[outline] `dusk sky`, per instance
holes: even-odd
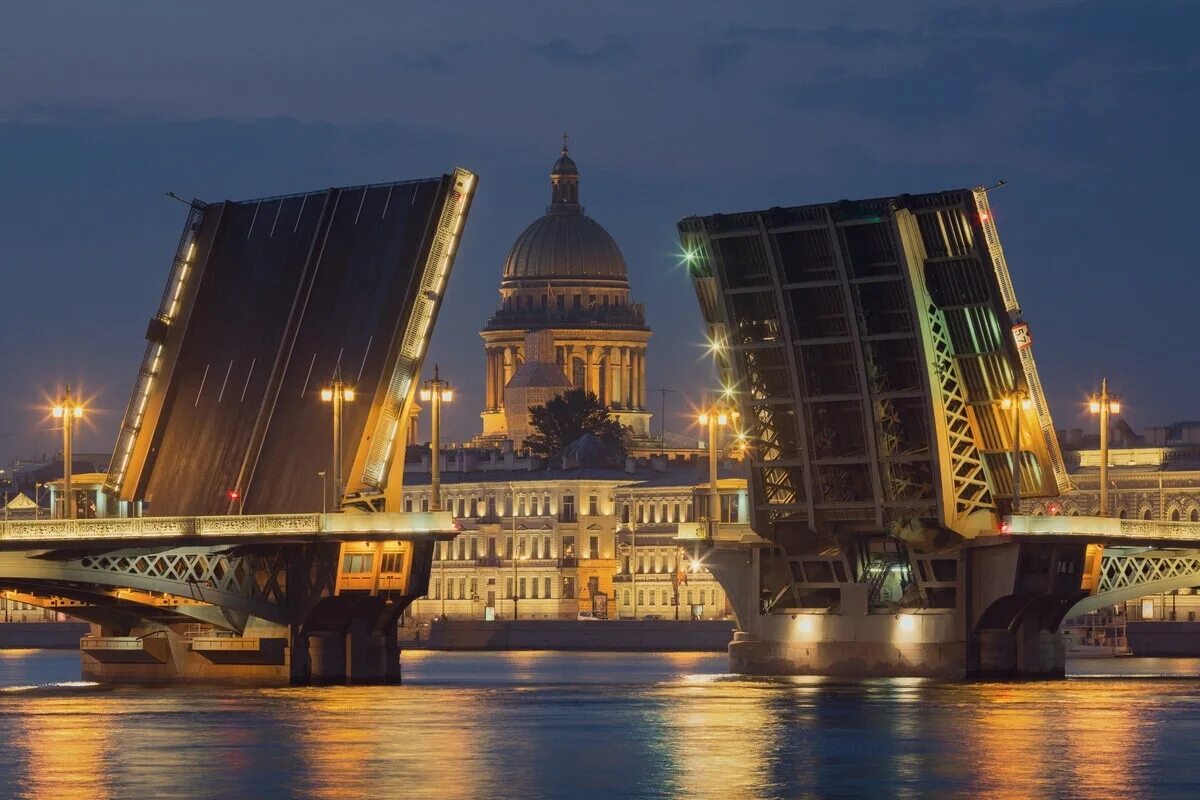
[[[1200,417],[1195,237],[1200,156],[1200,2],[862,1],[851,3],[568,3],[337,4],[293,0],[287,3],[46,2],[6,5],[0,12],[0,321],[4,369],[0,382],[0,461],[55,452],[60,446],[42,407],[65,378],[81,388],[96,409],[76,446],[81,451],[110,451],[186,212],[164,192],[216,201],[440,174],[460,164],[481,175],[478,193],[429,354],[461,392],[448,414],[449,435],[460,440],[478,433],[485,360],[478,331],[494,307],[503,259],[513,239],[549,202],[548,173],[566,129],[580,170],[582,203],[620,244],[652,330],[647,384],[698,396],[711,380],[699,346],[704,334],[691,286],[677,263],[676,221],[688,215],[1008,182],[991,200],[1058,428],[1091,426],[1079,403],[1106,373],[1135,428]],[[666,428],[683,432],[685,402],[675,398]]]

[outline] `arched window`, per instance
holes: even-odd
[[[1119,510],[1118,517],[1120,519],[1126,519],[1127,517],[1127,511],[1123,508]]]
[[[1152,520],[1152,511],[1148,508],[1143,510],[1142,517],[1143,520]]]
[[[1190,512],[1189,517],[1189,522],[1200,522],[1200,509],[1193,508]]]
[[[1175,508],[1170,511],[1170,521],[1180,521],[1181,517],[1179,509]]]

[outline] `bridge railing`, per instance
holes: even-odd
[[[365,514],[329,513],[171,517],[26,520],[0,522],[0,542],[32,542],[143,539],[220,538],[333,535],[340,539],[352,539],[358,536],[377,538],[382,534],[403,538],[409,536],[435,533],[445,535],[456,531],[449,512],[414,512]]]
[[[1024,535],[1069,536],[1109,541],[1126,540],[1139,543],[1162,542],[1181,542],[1195,547],[1200,541],[1200,523],[1177,521],[1136,520],[1106,517],[1059,516],[1012,516],[1005,519],[1006,533]]]

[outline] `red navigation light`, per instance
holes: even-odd
[[[237,501],[239,498],[239,493],[236,489],[232,489],[227,491],[227,497],[232,501]]]
[[[1060,515],[1062,509],[1060,504],[1056,502],[1051,502],[1053,503],[1048,504],[1047,509],[1049,515],[1054,516]]]
[[[1003,521],[1000,525],[999,529],[1001,533],[1011,533],[1011,524],[1007,521]]]
[[[979,217],[981,222],[987,222],[990,218],[990,214],[986,211],[979,211]]]

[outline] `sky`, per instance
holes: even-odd
[[[1009,182],[991,195],[993,208],[1058,428],[1092,426],[1079,404],[1105,374],[1135,428],[1200,417],[1194,185],[1200,174],[1200,2],[929,1],[925,2],[557,2],[418,4],[387,2],[44,2],[0,6],[0,462],[57,451],[60,440],[45,413],[46,402],[67,379],[88,398],[91,411],[75,447],[109,452],[143,352],[145,328],[164,286],[186,209],[164,193],[217,201],[441,174],[460,164],[480,174],[479,188],[428,357],[459,390],[445,422],[449,436],[465,440],[479,431],[484,364],[479,330],[497,302],[501,268],[512,241],[549,201],[548,173],[566,129],[581,173],[581,202],[620,244],[652,329],[647,386],[670,389],[666,428],[684,432],[686,405],[712,383],[701,349],[702,324],[687,276],[678,266],[675,224],[682,216]]]

